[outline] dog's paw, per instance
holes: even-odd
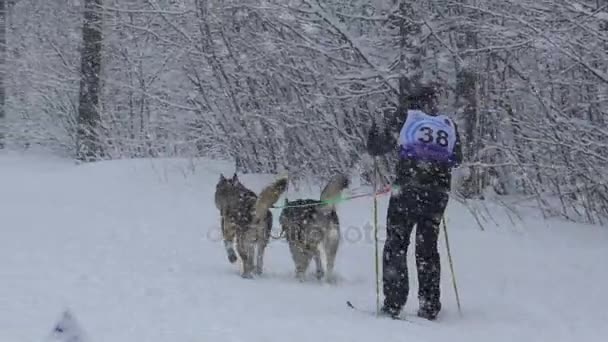
[[[263,274],[263,270],[261,268],[257,268],[254,270],[254,274],[257,276],[261,276]]]
[[[250,273],[243,273],[241,276],[242,278],[247,279],[252,279],[254,278],[252,274]]]
[[[328,274],[326,278],[326,283],[333,285],[336,285],[338,281],[336,275],[332,274]]]
[[[237,255],[235,254],[228,254],[228,259],[230,263],[235,263],[238,259]]]

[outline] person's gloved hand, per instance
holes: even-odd
[[[392,149],[390,136],[387,128],[381,135],[374,119],[368,133],[366,148],[368,153],[372,156],[379,156],[388,153]]]

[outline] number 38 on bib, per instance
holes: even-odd
[[[409,110],[406,120],[400,132],[399,140],[401,157],[416,160],[452,164],[454,159],[454,148],[456,141],[456,133],[453,121],[448,117],[444,115],[432,116],[417,110]]]

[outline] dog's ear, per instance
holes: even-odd
[[[224,175],[223,174],[222,172],[220,175],[220,177],[219,181],[222,182],[226,181],[226,179]]]
[[[238,184],[239,182],[239,180],[236,171],[233,175],[232,179],[231,180],[232,183],[234,184]]]

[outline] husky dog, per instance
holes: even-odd
[[[269,241],[273,217],[269,209],[278,200],[282,193],[286,191],[288,182],[286,178],[282,178],[269,185],[261,192],[259,197],[241,183],[235,173],[231,179],[226,178],[222,173],[216,186],[215,197],[215,203],[221,215],[221,228],[224,244],[230,264],[237,261],[237,254],[234,249],[235,237],[238,255],[241,259],[243,268],[241,274],[243,278],[252,278],[252,272],[258,275],[262,274],[264,251]]]
[[[282,211],[279,220],[287,240],[295,267],[296,276],[300,281],[304,280],[305,273],[313,257],[316,265],[316,277],[321,280],[325,274],[320,255],[320,246],[322,242],[326,256],[327,280],[331,282],[335,280],[333,276],[334,263],[339,244],[340,234],[339,221],[334,200],[340,196],[342,191],[349,186],[349,180],[344,174],[338,174],[331,179],[321,193],[320,200],[308,199],[301,199],[293,201],[284,200],[286,206]]]

